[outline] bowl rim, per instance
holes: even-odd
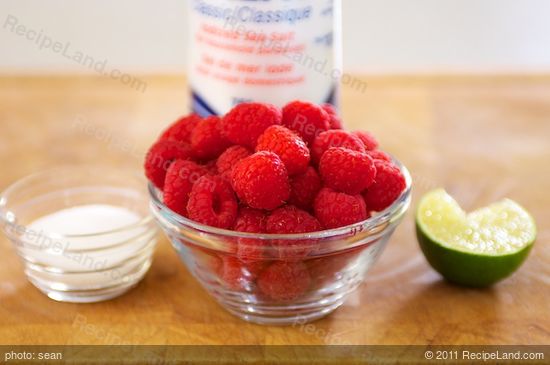
[[[14,224],[24,228],[23,235],[30,231],[28,225],[19,224],[9,219],[8,214],[12,212],[7,208],[9,204],[9,196],[28,185],[41,179],[47,176],[79,173],[82,174],[90,174],[94,175],[94,172],[105,174],[111,172],[115,174],[125,174],[125,176],[130,176],[138,181],[146,182],[146,180],[139,170],[126,167],[119,168],[114,166],[108,167],[97,165],[72,165],[68,164],[47,169],[35,172],[25,176],[13,182],[0,192],[0,226],[4,228]],[[81,234],[63,234],[56,232],[42,232],[43,236],[56,239],[75,239],[86,238],[110,235],[135,229],[148,225],[153,219],[150,213],[135,222],[114,229]],[[141,193],[136,191],[141,197]],[[90,186],[95,185],[91,182]]]
[[[199,223],[183,216],[173,211],[164,204],[159,197],[161,191],[149,181],[148,186],[148,190],[151,201],[153,213],[157,219],[159,213],[155,211],[154,206],[161,212],[161,216],[182,229],[189,227],[202,232],[215,235],[236,238],[253,238],[257,240],[289,240],[320,239],[350,234],[350,232],[357,233],[375,228],[384,224],[396,217],[405,213],[409,206],[411,198],[412,186],[412,179],[408,170],[401,162],[390,155],[392,162],[398,167],[405,178],[406,183],[406,187],[395,201],[388,207],[365,220],[341,227],[308,233],[288,234],[252,233],[234,231],[210,226]]]

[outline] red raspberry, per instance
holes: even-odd
[[[406,182],[405,178],[397,166],[382,160],[375,160],[375,164],[377,171],[375,183],[369,187],[363,195],[368,208],[375,211],[380,211],[390,206],[400,195],[406,189]]]
[[[256,151],[269,151],[278,155],[284,163],[289,175],[295,175],[305,172],[309,164],[310,158],[310,153],[308,148],[301,138],[294,132],[282,126],[275,125],[268,128],[258,139],[256,147]]]
[[[295,101],[286,105],[283,109],[283,125],[299,134],[306,143],[310,145],[319,133],[329,130],[330,126],[330,117],[328,113],[319,106],[308,102]]]
[[[289,203],[305,210],[311,210],[313,202],[318,193],[321,188],[321,180],[318,174],[314,168],[310,166],[305,173],[294,176],[290,179],[291,193]]]
[[[196,157],[205,160],[217,158],[229,145],[229,142],[222,136],[219,125],[220,121],[220,118],[215,116],[211,116],[202,120],[194,129],[191,135],[191,146]]]
[[[273,234],[285,234],[308,233],[317,232],[322,230],[322,226],[317,219],[308,213],[293,206],[287,206],[277,209],[271,213],[267,220],[266,227],[267,232]],[[279,240],[273,240],[272,244],[277,250],[277,258],[281,259],[290,260],[302,259],[317,249],[317,241],[305,239],[303,240],[287,240],[281,239]]]
[[[290,187],[288,175],[285,166],[279,157],[272,152],[262,151],[254,154],[239,161],[233,169],[232,174],[232,184],[239,198],[249,206],[258,209],[272,210],[284,204],[288,199],[290,195]]]
[[[189,218],[203,224],[215,227],[227,229],[232,227],[237,215],[237,211],[238,207],[236,199],[229,183],[218,176],[213,176],[205,175],[198,179],[193,186],[189,198],[187,209]]]
[[[186,245],[184,250],[185,254],[192,258],[195,264],[194,273],[205,280],[209,280],[213,274],[219,274],[222,268],[223,263],[222,258],[215,253],[209,250],[180,241],[182,245]]]
[[[232,230],[239,232],[254,233],[265,233],[267,216],[263,211],[247,207],[242,207],[239,212],[237,219]],[[242,238],[238,238],[237,255],[241,260],[248,262],[260,259],[265,256],[265,249],[268,243],[266,240],[250,238]]]
[[[316,232],[322,230],[322,227],[318,220],[305,211],[299,209],[291,205],[287,205],[273,211],[267,219],[266,228],[267,232],[273,234],[283,234],[306,233]]]
[[[202,165],[208,172],[211,175],[216,176],[214,175],[219,175],[217,167],[217,159],[215,159],[207,162]]]
[[[386,153],[384,151],[378,150],[371,150],[365,152],[374,160],[383,160],[388,162],[392,162],[392,160],[390,156]]]
[[[365,149],[363,144],[359,138],[353,134],[349,132],[341,130],[330,130],[320,134],[316,137],[312,146],[312,159],[317,165],[325,151],[332,147],[343,147],[354,151],[365,152]]]
[[[233,230],[238,232],[257,233],[266,233],[266,215],[264,211],[247,207],[242,207],[239,211],[237,219],[234,225]]]
[[[318,219],[325,229],[330,229],[342,227],[368,219],[368,215],[365,203],[360,195],[351,195],[337,192],[329,188],[322,188],[315,200],[314,207],[315,217]]]
[[[330,129],[343,129],[343,123],[335,107],[331,104],[326,103],[320,106],[327,112],[327,113],[330,117]]]
[[[376,169],[373,161],[371,157],[365,153],[357,152],[341,147],[333,148],[326,151],[321,158],[319,165],[319,171],[323,181],[327,187],[352,195],[358,194],[370,186],[374,181],[376,174]]]
[[[295,299],[301,296],[307,291],[311,284],[311,277],[304,263],[300,262],[288,262],[278,261],[271,265],[261,273],[257,281],[258,286],[261,291],[270,298],[277,301],[287,301]]]
[[[183,216],[187,216],[187,205],[190,193],[194,184],[197,180],[208,172],[204,167],[199,165],[194,162],[186,160],[177,160],[171,165],[166,174],[163,197],[164,199],[164,204],[173,211]]]
[[[223,118],[221,124],[222,132],[227,139],[233,143],[245,146],[253,149],[259,136],[271,125],[277,125],[281,124],[282,117],[280,109],[270,104],[252,103],[243,103],[237,105],[228,113]]]
[[[164,187],[165,176],[168,169],[174,160],[181,159],[192,159],[192,149],[186,144],[168,140],[162,140],[155,143],[149,150],[146,156],[144,165],[146,177],[156,186],[161,189]]]
[[[315,259],[309,260],[306,263],[311,276],[315,281],[314,286],[318,289],[326,285],[332,284],[343,276],[343,272],[347,271],[359,258],[365,249],[365,246],[361,246],[356,248]]]
[[[233,146],[224,151],[219,157],[216,163],[218,173],[226,180],[229,181],[231,180],[231,173],[236,163],[244,158],[248,157],[251,153],[248,149],[242,146]]]
[[[229,289],[236,290],[251,290],[253,282],[265,266],[265,262],[249,263],[244,263],[234,257],[228,256],[222,258],[222,265],[220,271],[220,276],[223,282]]]
[[[354,134],[362,141],[364,145],[366,150],[374,150],[378,148],[379,144],[375,137],[370,133],[365,131],[356,131],[352,133]]]
[[[162,140],[174,140],[179,142],[183,142],[190,143],[192,131],[201,120],[201,117],[195,114],[191,114],[180,118],[165,130],[162,134],[160,138]]]

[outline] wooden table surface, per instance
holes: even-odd
[[[388,77],[366,78],[366,91],[344,88],[343,107],[347,127],[368,129],[375,133],[386,150],[398,156],[411,170],[415,184],[413,206],[423,192],[442,185],[469,210],[505,197],[513,198],[532,212],[538,224],[538,240],[528,260],[516,274],[490,289],[480,290],[460,288],[446,283],[427,265],[416,243],[411,210],[396,232],[382,256],[358,291],[338,311],[308,327],[270,327],[246,323],[225,312],[195,281],[181,263],[164,237],[160,241],[151,270],[140,285],[120,298],[97,304],[75,304],[54,302],[42,294],[25,279],[21,265],[7,239],[0,235],[0,344],[435,344],[550,344],[550,76],[469,77]],[[142,93],[109,78],[79,77],[0,77],[0,190],[27,174],[65,163],[141,166],[143,152],[165,125],[187,110],[188,102],[185,78],[180,76],[146,77],[147,89]]]

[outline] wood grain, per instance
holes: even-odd
[[[392,344],[550,344],[550,192],[550,76],[462,77],[366,77],[366,92],[344,88],[344,118],[348,127],[369,129],[377,135],[385,149],[399,157],[411,170],[415,183],[415,200],[428,189],[443,186],[469,210],[504,197],[511,197],[530,210],[538,222],[539,238],[527,262],[515,275],[490,289],[482,290],[466,289],[447,284],[427,265],[416,244],[411,211],[393,237],[389,246],[360,289],[336,312],[308,327],[271,327],[249,324],[232,316],[219,307],[191,277],[164,238],[160,242],[152,268],[142,283],[126,295],[107,302],[83,305],[54,302],[43,295],[26,280],[19,262],[7,239],[0,237],[0,341],[4,344]],[[97,163],[116,166],[129,165],[140,169],[143,152],[164,126],[187,110],[188,102],[185,79],[179,76],[147,77],[147,90],[143,94],[110,79],[84,77],[0,77],[0,189],[30,173],[65,163]]]

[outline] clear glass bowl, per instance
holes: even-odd
[[[391,206],[367,220],[346,227],[307,234],[290,234],[282,235],[243,233],[209,227],[190,220],[173,212],[162,203],[162,192],[150,184],[151,208],[154,216],[189,270],[200,283],[226,310],[245,320],[257,323],[286,325],[311,321],[327,315],[341,305],[349,294],[359,286],[368,270],[378,258],[410,204],[411,196],[411,179],[406,167],[394,160],[406,178],[407,188]],[[246,246],[249,254],[244,261],[236,252],[238,244]],[[267,275],[266,269],[276,265],[276,269],[271,269],[271,274]]]
[[[0,222],[6,235],[13,243],[17,253],[24,263],[25,273],[32,284],[54,300],[73,302],[92,302],[109,299],[122,294],[137,284],[150,268],[159,230],[149,211],[145,180],[138,172],[116,169],[85,167],[66,167],[35,174],[22,179],[5,190],[0,197]],[[37,219],[61,210],[91,204],[107,205],[125,209],[137,217],[133,222],[112,230],[94,232],[87,228],[86,234],[75,234],[67,235],[35,229],[32,225]],[[84,222],[73,222],[82,226]]]

